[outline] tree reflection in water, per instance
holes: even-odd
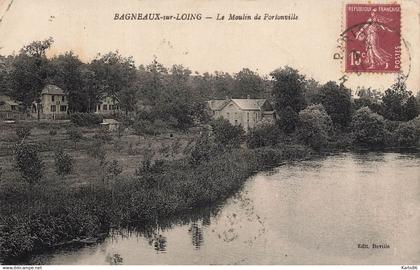
[[[150,238],[148,239],[149,243],[149,245],[153,246],[157,253],[162,252],[164,253],[166,251],[167,243],[167,238],[164,236],[160,234],[155,234]]]
[[[107,253],[106,260],[110,265],[119,265],[123,264],[123,259],[120,254],[116,253],[112,255],[108,254]]]
[[[191,237],[193,246],[198,249],[204,244],[204,239],[203,228],[209,226],[211,222],[211,218],[217,215],[223,206],[218,204],[212,207],[200,208],[193,209],[186,213],[181,214],[175,217],[162,218],[153,223],[147,224],[134,224],[128,227],[116,229],[112,230],[111,237],[114,238],[117,236],[122,237],[128,237],[134,234],[140,237],[144,237],[157,253],[165,253],[168,245],[168,240],[166,236],[164,236],[166,231],[171,229],[175,226],[182,225],[186,225],[190,224],[190,227],[188,231]]]
[[[192,238],[192,243],[195,248],[198,249],[200,248],[204,241],[203,230],[203,228],[198,225],[197,222],[192,222],[188,231]]]

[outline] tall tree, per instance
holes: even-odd
[[[50,58],[49,67],[49,82],[58,86],[64,90],[68,97],[69,107],[69,111],[85,112],[89,111],[88,97],[84,88],[83,82],[82,71],[84,64],[80,61],[78,57],[71,52],[67,52],[51,59]]]
[[[247,98],[248,96],[251,98],[259,98],[263,97],[265,91],[263,79],[256,73],[247,68],[243,68],[240,72],[234,74],[234,96],[237,98]]]
[[[35,41],[27,45],[22,48],[19,55],[15,57],[10,75],[12,92],[12,96],[23,103],[28,108],[34,101],[38,101],[41,90],[45,86],[47,77],[47,70],[48,60],[46,56],[46,52],[53,43],[53,39],[51,38],[41,41]]]
[[[274,107],[279,117],[279,125],[286,133],[290,133],[294,131],[298,121],[298,114],[306,105],[305,99],[303,94],[305,82],[305,77],[296,70],[289,67],[285,67],[274,71],[270,74],[274,79],[272,93],[274,100]]]
[[[290,107],[293,111],[297,113],[304,108],[306,104],[303,93],[304,89],[305,81],[305,77],[296,70],[292,68],[285,66],[287,67],[276,70],[270,74],[274,80],[273,91],[272,93],[275,99],[275,109],[280,112],[287,107]]]
[[[315,102],[322,104],[334,123],[342,127],[347,127],[351,120],[352,112],[351,94],[349,89],[345,88],[342,84],[338,85],[334,82],[330,81],[323,85],[320,89],[319,94],[315,98]]]
[[[410,120],[414,118],[418,112],[413,111],[413,107],[415,103],[416,103],[411,91],[407,90],[407,88],[403,77],[399,77],[396,83],[386,90],[384,95],[382,99],[382,115],[386,118],[390,120],[397,121],[406,121]]]
[[[110,52],[102,56],[99,56],[91,62],[90,67],[95,75],[98,88],[103,95],[111,97],[120,103],[121,108],[127,111],[132,109],[132,104],[130,99],[132,96],[133,85],[136,81],[136,77],[137,73],[134,61],[132,57],[124,57],[117,52]]]

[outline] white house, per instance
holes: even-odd
[[[62,119],[67,117],[68,111],[68,100],[67,96],[62,89],[57,86],[53,85],[46,85],[41,92],[40,103],[33,102],[32,106],[31,113],[33,117],[37,117],[49,119]]]
[[[259,122],[264,121],[274,121],[275,117],[275,113],[273,108],[269,102],[265,99],[252,99],[249,98],[245,99],[235,99],[215,100],[211,100],[207,102],[207,104],[213,118],[217,119],[217,118],[221,117],[228,120],[232,125],[241,125],[245,131],[255,127]]]
[[[108,96],[104,96],[106,97],[101,98],[99,102],[96,106],[95,108],[95,112],[96,114],[109,115],[114,114],[118,112],[120,112],[120,108],[118,100],[116,98]]]

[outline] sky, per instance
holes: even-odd
[[[84,61],[90,61],[98,54],[118,50],[123,56],[133,56],[137,65],[151,63],[154,58],[165,65],[181,64],[193,71],[204,72],[224,71],[232,73],[237,72],[246,67],[265,75],[276,69],[287,65],[297,69],[303,74],[324,83],[330,80],[338,81],[344,74],[344,63],[333,58],[334,53],[340,52],[338,39],[344,28],[344,12],[345,2],[334,0],[260,0],[235,0],[229,1],[207,0],[119,0],[71,0],[0,0],[0,54],[4,55],[16,53],[25,45],[35,40],[42,40],[52,36],[55,41],[47,55],[51,56],[71,50]],[[404,42],[402,57],[402,68],[405,75],[410,70],[407,82],[409,88],[415,92],[420,90],[420,67],[419,0],[402,0],[401,4],[402,8],[402,35]],[[200,13],[213,19],[185,21],[114,20],[115,13],[156,13],[176,15],[178,13]],[[370,87],[383,90],[392,85],[396,78],[396,74],[370,74],[348,74],[347,86],[354,89],[359,86]],[[295,13],[299,20],[287,21],[246,20],[240,21],[216,20],[217,14],[228,16],[232,13],[237,15],[248,14],[253,17],[257,14],[286,15]]]

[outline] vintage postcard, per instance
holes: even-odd
[[[53,266],[66,265],[395,265],[399,269],[417,269],[420,257],[420,0],[159,0],[72,0],[0,0],[0,263],[4,269],[20,269],[19,265]]]

